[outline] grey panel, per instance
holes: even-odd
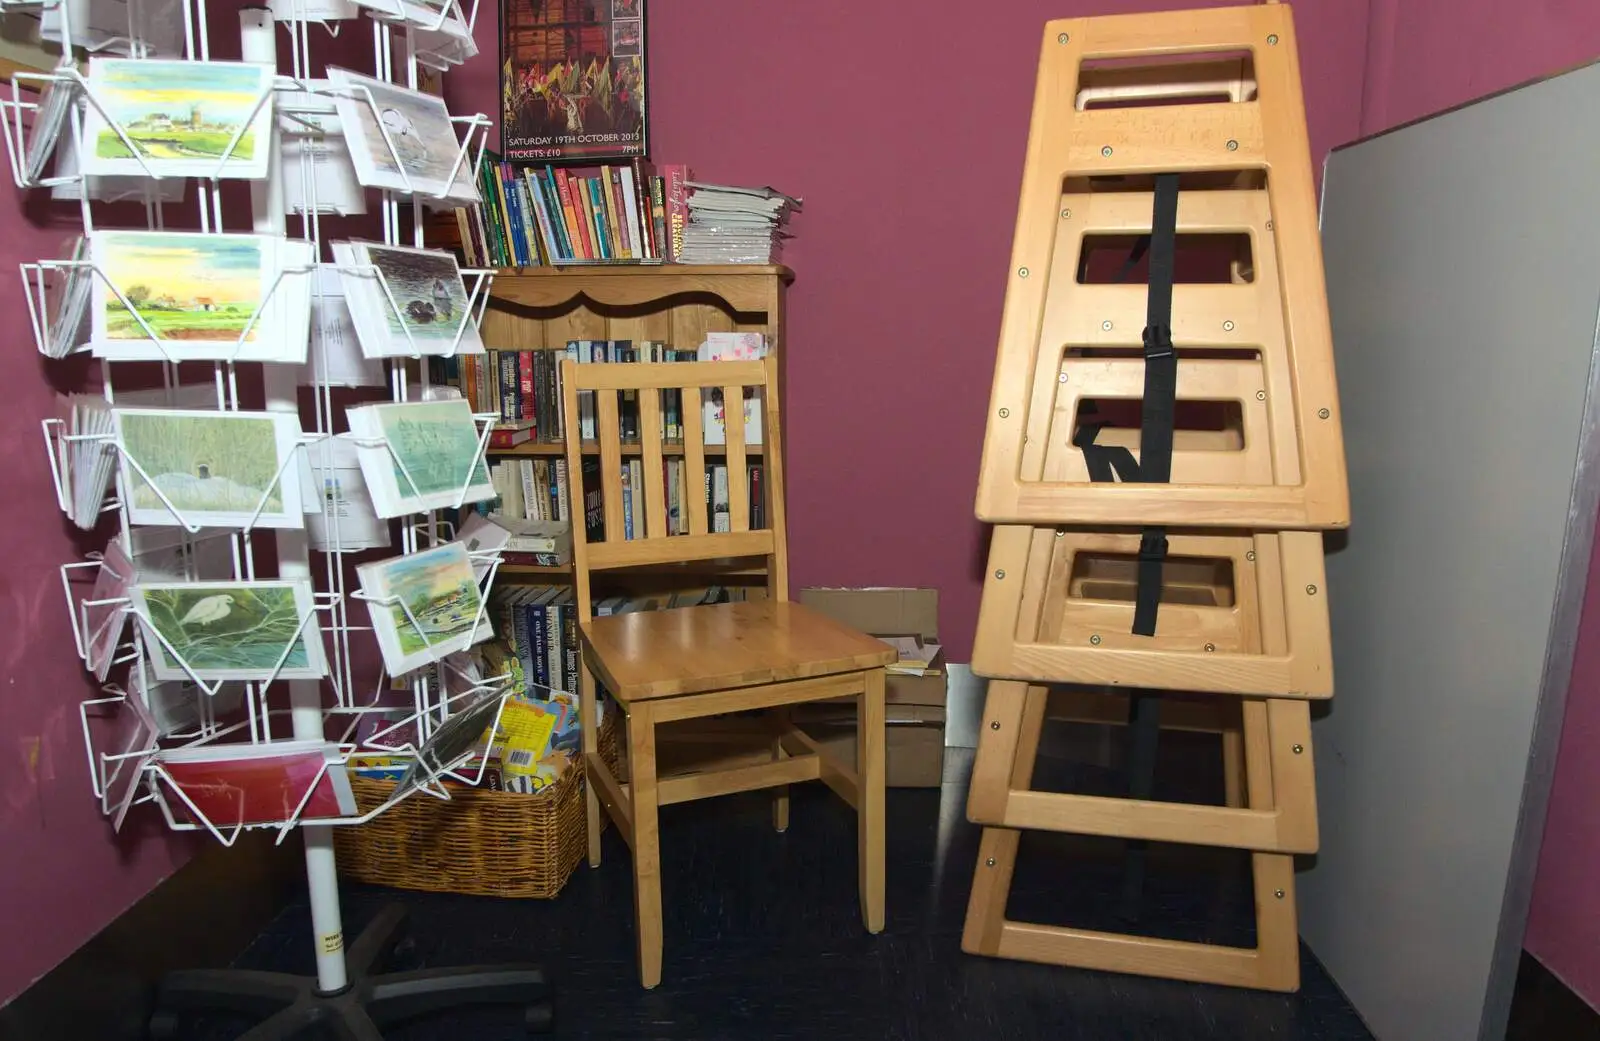
[[[1304,937],[1381,1041],[1501,1039],[1525,918],[1593,531],[1595,503],[1590,411],[1600,289],[1600,207],[1594,187],[1600,167],[1600,66],[1590,66],[1337,150],[1325,170],[1323,237],[1351,485],[1353,525],[1327,561],[1337,691],[1326,715],[1314,724],[1322,845],[1300,885]]]

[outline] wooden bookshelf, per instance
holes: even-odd
[[[570,340],[658,340],[681,350],[697,347],[708,332],[761,332],[778,360],[781,402],[785,339],[785,295],[794,273],[782,265],[645,265],[620,263],[501,270],[494,278],[481,330],[485,345],[493,351],[564,350]],[[755,584],[765,582],[765,569],[749,567],[749,561],[712,561],[692,566],[674,565],[622,571],[607,577],[620,584],[666,585]],[[570,569],[504,565],[499,570],[505,581],[523,584],[564,584],[571,579]],[[490,458],[563,456],[565,444],[543,439],[504,449],[489,449]],[[640,456],[641,448],[637,443],[623,442],[623,456]],[[723,446],[706,446],[707,457],[725,456]],[[682,445],[666,445],[664,455],[683,455]],[[584,454],[600,453],[596,441],[582,445]],[[753,461],[761,457],[760,446],[747,449]]]

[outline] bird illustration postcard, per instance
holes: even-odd
[[[326,675],[326,664],[311,586],[305,581],[263,580],[259,581],[140,584],[130,589],[149,660],[157,680],[192,679],[203,682],[229,680],[312,679]]]
[[[220,360],[304,363],[309,339],[310,293],[314,248],[310,242],[263,234],[109,230],[91,232],[88,257],[101,276],[93,281],[91,348],[96,356],[116,360]]]
[[[481,201],[475,182],[474,158],[458,138],[448,110],[443,99],[340,68],[329,67],[326,79],[338,92],[335,102],[359,181],[366,186],[429,196],[468,205]]]
[[[297,448],[301,432],[296,414],[276,412],[221,412],[172,409],[118,409],[113,410],[114,436],[121,462],[122,490],[132,523],[205,527],[300,528],[303,524],[300,474],[288,464]]]
[[[475,318],[469,311],[469,295],[454,254],[444,251],[356,241],[332,244],[336,261],[342,262],[341,275],[363,355],[368,358],[485,353]]]
[[[267,175],[275,70],[269,65],[257,63],[107,58],[91,57],[87,82],[99,104],[86,108],[80,161],[83,173],[90,175],[262,178]]]
[[[395,677],[493,636],[492,626],[483,613],[482,594],[465,545],[453,542],[422,552],[357,566],[357,571],[387,671]]]

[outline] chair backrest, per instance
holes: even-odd
[[[761,361],[584,364],[568,359],[561,362],[575,587],[581,620],[591,617],[591,571],[730,558],[766,557],[769,596],[788,599],[786,531],[776,359],[770,355]],[[718,531],[716,511],[707,504],[711,488],[706,458],[726,460],[726,530]],[[705,419],[710,393],[722,393],[724,445],[705,445]],[[670,525],[668,460],[684,460],[678,483],[683,509],[676,525]],[[746,467],[754,455],[761,463],[757,504],[764,502],[763,526],[752,529],[752,490]],[[638,432],[637,444],[621,440],[624,393]],[[759,416],[759,444],[746,444],[746,421]],[[675,411],[681,439],[667,440],[664,418]],[[627,477],[626,462],[638,457],[639,488]],[[579,440],[587,417],[592,417],[595,442]],[[583,462],[598,456],[598,474]],[[754,388],[754,400],[746,401],[745,388]]]

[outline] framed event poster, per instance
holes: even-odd
[[[646,156],[648,143],[645,77],[645,0],[501,0],[501,41],[502,157],[512,163],[534,162],[588,164]]]

